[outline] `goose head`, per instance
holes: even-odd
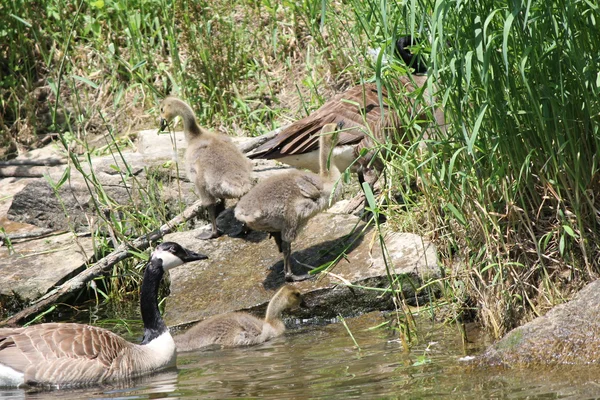
[[[420,44],[420,41],[416,38],[415,38],[410,35],[400,37],[396,41],[396,54],[400,56],[404,62],[408,67],[413,68],[415,73],[423,73],[427,72],[427,67],[424,62],[422,57],[418,54],[416,55],[411,52],[410,47],[415,46]]]
[[[208,258],[206,255],[200,254],[185,248],[174,242],[164,242],[157,246],[153,253],[152,252],[150,263],[153,265],[160,265],[164,271],[168,271],[170,269],[188,262],[206,259]]]

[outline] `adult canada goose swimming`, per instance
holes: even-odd
[[[270,177],[260,182],[241,198],[235,209],[235,217],[249,228],[256,230],[270,232],[274,238],[279,250],[283,255],[285,278],[289,281],[296,281],[306,279],[310,275],[294,275],[292,271],[291,256],[291,243],[310,218],[328,207],[330,196],[335,202],[341,190],[341,185],[337,185],[336,192],[332,195],[332,190],[341,174],[334,162],[328,163],[332,147],[336,145],[338,132],[334,132],[343,124],[324,124],[319,138],[320,144],[320,171],[319,175],[298,170],[288,171]]]
[[[185,153],[188,179],[194,183],[203,206],[207,209],[212,226],[212,231],[200,234],[199,239],[211,239],[219,236],[216,223],[216,218],[218,213],[217,204],[224,205],[224,199],[242,197],[252,186],[251,174],[252,168],[250,160],[246,158],[227,136],[213,133],[199,126],[192,109],[187,103],[175,97],[167,97],[162,102],[160,108],[160,129],[164,130],[172,119],[176,116],[180,116],[183,121],[185,138],[188,146]]]
[[[272,298],[268,305],[264,321],[250,314],[242,312],[236,312],[213,316],[195,325],[183,334],[174,337],[178,351],[189,351],[216,344],[225,347],[230,347],[252,345],[261,343],[283,334],[285,330],[285,326],[281,319],[283,311],[296,308],[303,303],[300,291],[293,286],[283,286]]]
[[[134,344],[107,330],[98,327],[74,323],[47,323],[19,328],[0,328],[0,386],[52,386],[59,387],[88,385],[137,377],[175,365],[176,357],[175,344],[159,312],[157,299],[160,282],[165,271],[188,262],[207,258],[206,256],[188,250],[173,242],[166,242],[159,245],[152,254],[145,271],[141,287],[140,306],[144,329],[144,336],[141,344]]]
[[[363,149],[372,149],[375,144],[374,138],[378,141],[384,141],[388,137],[393,138],[397,132],[402,130],[402,121],[395,111],[390,108],[386,101],[388,95],[386,87],[381,88],[383,103],[379,101],[378,91],[376,83],[363,83],[335,96],[323,104],[318,110],[288,126],[273,138],[258,147],[247,156],[252,159],[274,159],[295,167],[309,169],[316,173],[319,169],[318,152],[319,145],[318,134],[324,125],[344,121],[344,130],[340,133],[338,142],[333,151],[332,156],[339,170],[344,171],[352,164],[352,171],[357,173],[361,184],[366,179],[373,186],[383,165],[374,161],[375,151],[369,151],[361,155]],[[411,54],[409,48],[415,42],[409,35],[398,39],[396,43],[397,52],[407,64],[415,68],[415,73],[427,72],[425,65]],[[408,75],[397,78],[410,93],[425,84],[428,76],[418,75]],[[435,117],[437,122],[443,124],[443,112],[437,109]],[[407,98],[407,107],[414,107],[412,99]]]

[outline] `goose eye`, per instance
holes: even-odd
[[[162,106],[160,109],[161,114],[162,113],[164,112],[164,108]]]

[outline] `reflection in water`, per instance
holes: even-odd
[[[137,380],[134,384],[108,387],[36,393],[26,393],[21,390],[0,390],[0,399],[57,399],[88,398],[92,399],[231,398],[236,397],[278,399],[335,398],[339,399],[358,398],[443,398],[466,399],[501,398],[505,399],[548,398],[590,399],[600,397],[600,367],[558,368],[551,370],[502,370],[494,368],[473,370],[457,360],[461,357],[482,351],[486,344],[479,340],[465,349],[457,329],[421,320],[419,331],[419,342],[406,354],[401,345],[387,330],[365,330],[382,322],[383,318],[378,312],[357,318],[346,320],[360,347],[358,351],[342,324],[289,330],[286,335],[259,346],[230,349],[216,349],[179,354],[178,369],[157,374]]]

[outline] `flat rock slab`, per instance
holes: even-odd
[[[545,315],[511,331],[474,361],[479,365],[498,365],[508,367],[567,364],[572,365],[600,364],[600,279],[589,284],[577,294],[573,300],[555,307]]]
[[[83,269],[86,263],[93,255],[92,239],[85,237],[75,237],[72,232],[13,244],[12,250],[4,246],[0,247],[0,272],[2,276],[0,283],[0,302],[5,296],[10,297],[16,295],[22,301],[30,301],[37,298]]]
[[[174,241],[209,256],[208,260],[191,263],[171,271],[171,292],[168,298],[165,318],[169,326],[183,326],[203,319],[211,315],[243,309],[261,313],[276,290],[284,283],[282,256],[278,251],[275,242],[262,232],[253,232],[244,238],[234,238],[222,236],[215,240],[203,241],[196,238],[201,229],[192,231],[173,233],[166,236],[165,240]],[[293,284],[303,292],[310,308],[293,314],[299,317],[308,318],[313,317],[332,318],[338,315],[348,316],[378,309],[393,309],[393,298],[380,292],[348,287],[343,282],[373,287],[386,288],[390,285],[377,235],[372,230],[362,234],[363,223],[354,215],[322,213],[310,220],[307,226],[292,245],[292,257],[305,264],[316,266],[335,260],[344,249],[346,254],[331,270],[331,274],[321,274],[317,277]],[[414,302],[425,301],[429,293],[414,293],[422,280],[440,276],[435,246],[414,234],[389,232],[385,236],[390,272],[399,275],[405,297]]]

